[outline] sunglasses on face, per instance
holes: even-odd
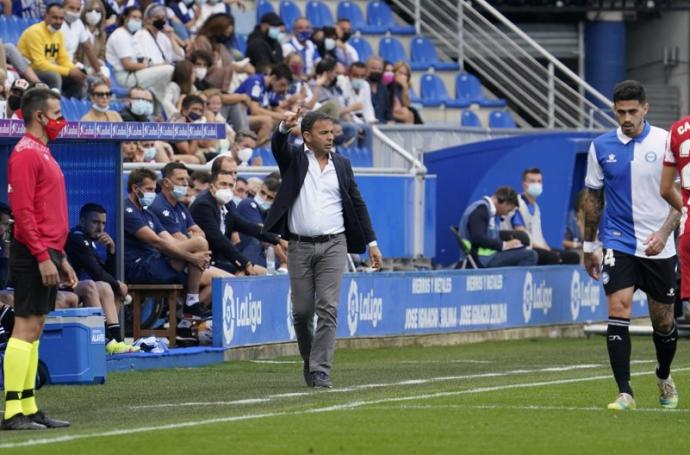
[[[112,92],[94,92],[92,95],[95,97],[110,97],[112,96]]]

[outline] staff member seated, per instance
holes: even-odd
[[[530,249],[525,248],[523,243],[519,239],[502,240],[498,226],[500,225],[500,217],[507,215],[518,207],[518,197],[516,191],[509,187],[499,187],[492,196],[486,196],[470,205],[464,212],[459,225],[461,236],[471,243],[472,254],[482,267],[531,266],[537,264],[537,253]]]

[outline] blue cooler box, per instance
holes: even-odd
[[[105,382],[106,372],[105,331],[103,313],[100,308],[59,309],[48,314],[40,342],[39,355],[40,361],[44,363],[48,371],[48,384],[75,384],[94,383],[101,384]]]

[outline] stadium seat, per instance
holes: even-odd
[[[445,70],[456,71],[460,69],[459,64],[452,62],[442,62],[438,57],[434,44],[427,38],[420,36],[416,36],[411,40],[410,48],[411,66],[413,70],[427,70],[430,66],[438,70]]]
[[[368,26],[364,18],[362,11],[357,3],[348,0],[340,1],[337,7],[337,18],[349,19],[352,25],[352,30],[356,32],[357,31],[364,33],[378,33],[382,33],[386,30],[382,30],[377,27],[373,27]]]
[[[262,16],[267,13],[271,12],[275,12],[273,5],[267,0],[258,0],[256,7],[256,20],[258,24]]]
[[[489,128],[517,128],[516,124],[509,113],[505,111],[492,111],[489,116]]]
[[[464,110],[461,115],[461,125],[465,127],[482,127],[481,122],[477,114],[472,111],[468,110]]]
[[[455,95],[457,100],[460,100],[468,104],[478,104],[483,107],[506,107],[506,101],[501,99],[488,99],[484,97],[481,83],[477,77],[469,73],[461,72],[456,77],[456,86]]]
[[[325,26],[333,26],[334,22],[331,12],[327,5],[318,0],[310,1],[306,4],[305,11],[306,18],[311,22],[312,27],[317,28],[321,28]]]
[[[450,99],[443,81],[437,74],[428,73],[422,76],[420,84],[420,95],[423,106],[428,107],[437,107],[443,105],[450,107],[467,107],[469,104]]]
[[[19,20],[21,19],[16,16],[11,15],[9,16],[2,16],[5,22],[0,24],[3,30],[3,41],[9,43],[16,45],[20,37],[23,30],[20,27]]]
[[[410,99],[410,103],[413,104],[421,104],[421,99],[416,93],[416,92],[412,86],[410,86],[409,89],[408,94]]]
[[[233,45],[232,47],[238,51],[243,55],[245,55],[246,51],[247,41],[247,35],[239,34],[235,34],[234,39]]]
[[[415,27],[406,25],[402,26],[396,24],[391,9],[385,2],[377,0],[369,2],[367,6],[367,24],[371,27],[375,27],[378,33],[389,31],[396,34],[409,34],[411,35],[415,33]]]
[[[64,118],[68,121],[76,121],[79,119],[76,114],[73,108],[72,104],[68,98],[62,97],[60,102],[61,112]]]
[[[373,55],[373,51],[370,44],[367,40],[362,38],[358,36],[354,36],[347,42],[353,46],[358,53],[360,61],[365,62]]]
[[[298,6],[291,0],[282,0],[280,3],[280,16],[285,24],[285,30],[290,34],[293,22],[302,16]]]
[[[106,62],[106,65],[110,72],[111,76],[110,78],[111,82],[111,90],[115,97],[120,98],[125,98],[128,94],[128,89],[120,85],[117,81],[115,76],[115,72],[113,68],[110,64]]]
[[[176,284],[130,284],[128,287],[132,299],[133,317],[133,336],[135,340],[143,336],[148,336],[167,337],[171,348],[176,346],[177,316],[176,310],[178,297],[184,290],[183,286]],[[164,299],[168,307],[168,327],[161,329],[144,329],[141,327],[142,317],[142,303],[148,297],[152,297]]]
[[[408,60],[402,43],[397,39],[393,37],[387,37],[380,40],[379,45],[379,50],[378,55],[385,60],[394,63],[401,61],[407,62]]]
[[[91,108],[91,104],[88,99],[82,100],[75,98],[71,98],[68,100],[71,104],[74,112],[78,120],[86,114]]]
[[[262,148],[260,149],[256,149],[253,156],[259,156],[262,160],[262,166],[277,166],[277,164],[270,149]]]
[[[373,167],[373,155],[372,150],[364,148],[360,148],[359,150],[358,148],[360,155],[360,167]]]
[[[0,15],[0,40],[2,40],[2,42],[10,42],[9,29],[7,23],[7,17],[3,15]]]

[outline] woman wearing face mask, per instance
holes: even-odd
[[[194,65],[188,60],[183,60],[176,63],[171,82],[167,86],[165,97],[162,104],[168,118],[170,118],[180,110],[180,104],[184,96],[197,92],[194,84],[196,77],[196,73]]]
[[[167,17],[167,10],[165,6],[158,4],[152,3],[145,10],[143,16],[143,27],[135,33],[134,37],[142,54],[149,57],[154,64],[174,64],[178,61],[183,60],[185,55],[181,45],[182,41],[176,36],[172,27],[168,24]]]
[[[411,68],[406,62],[397,62],[392,68],[392,72],[384,72],[383,79],[384,85],[388,80],[389,94],[393,108],[393,118],[397,123],[410,124],[419,124],[423,123],[420,116],[410,104],[409,92],[410,88]]]
[[[92,104],[92,108],[81,118],[81,121],[115,122],[123,122],[122,118],[118,112],[110,110],[109,105],[112,95],[109,86],[103,82],[96,82],[91,87],[89,93]]]
[[[107,35],[105,29],[105,8],[101,0],[88,0],[82,9],[81,16],[81,20],[86,28],[93,51],[100,63],[102,73],[107,77],[111,77],[110,72],[105,65],[105,57],[106,39]],[[79,46],[75,55],[75,61],[83,62],[88,74],[94,74],[95,72],[90,62],[87,57],[83,46]]]
[[[124,13],[120,18],[120,26],[111,34],[106,43],[106,60],[113,67],[115,80],[122,86],[130,88],[136,86],[149,89],[157,101],[162,101],[168,83],[171,79],[173,67],[165,63],[155,63],[150,56],[143,53],[141,43],[135,38],[135,34],[141,31],[143,24],[141,11],[138,7],[126,8]]]

